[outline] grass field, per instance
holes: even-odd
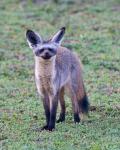
[[[0,0],[0,150],[120,150],[120,0],[82,0],[78,2],[70,0],[61,1],[57,4],[51,2],[49,3],[44,3],[34,4],[29,0],[22,0],[22,3],[18,0]],[[67,29],[63,44],[72,50],[77,52],[78,56],[80,56],[84,66],[84,79],[91,106],[91,109],[88,117],[84,118],[80,124],[73,124],[73,118],[71,104],[70,100],[66,97],[66,108],[67,106],[66,123],[61,123],[56,125],[56,130],[50,133],[46,131],[40,132],[33,131],[45,123],[44,112],[41,101],[37,93],[34,81],[34,64],[33,53],[28,47],[25,37],[25,33],[28,28],[38,31],[44,38],[48,38],[56,32],[61,26],[66,26]]]

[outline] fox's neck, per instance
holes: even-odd
[[[52,77],[54,75],[55,69],[55,63],[56,57],[55,56],[48,60],[43,59],[40,57],[36,57],[35,55],[35,74],[40,77],[44,77],[42,78],[47,77]]]

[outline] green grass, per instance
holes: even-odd
[[[79,2],[73,2],[69,0],[63,1],[59,4],[51,3],[34,4],[30,1],[25,2],[21,2],[18,0],[1,0],[0,3],[0,69],[0,149],[3,150],[49,150],[102,150],[120,150],[120,0],[100,0],[102,1],[94,0],[87,0]],[[43,37],[48,38],[58,30],[62,25],[67,27],[66,35],[63,44],[68,47],[69,47],[79,55],[84,65],[84,79],[87,92],[90,100],[90,104],[96,108],[90,110],[89,117],[85,119],[79,124],[75,125],[73,121],[71,104],[70,100],[66,97],[66,105],[67,109],[66,122],[62,123],[56,125],[56,130],[51,133],[45,131],[39,132],[34,131],[34,129],[40,127],[45,123],[44,112],[41,101],[36,91],[34,80],[34,61],[32,52],[28,47],[25,37],[25,33],[28,28],[38,31]]]

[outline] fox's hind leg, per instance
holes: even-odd
[[[74,115],[74,121],[75,123],[79,123],[80,122],[79,111],[80,113],[79,106],[76,94],[74,89],[72,85],[72,84],[73,83],[69,84],[69,95],[71,99],[72,103],[72,107]]]
[[[71,93],[72,106],[74,115],[74,121],[75,123],[79,123],[80,122],[79,111],[79,107],[76,95],[75,94],[72,90]]]
[[[59,97],[60,104],[61,110],[59,118],[57,121],[57,123],[65,121],[65,110],[66,112],[65,106],[64,93],[64,87],[63,87],[60,92]]]

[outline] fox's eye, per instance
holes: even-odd
[[[44,50],[44,48],[43,48],[39,50],[41,54]]]
[[[47,49],[50,51],[53,51],[53,49],[51,48]]]

